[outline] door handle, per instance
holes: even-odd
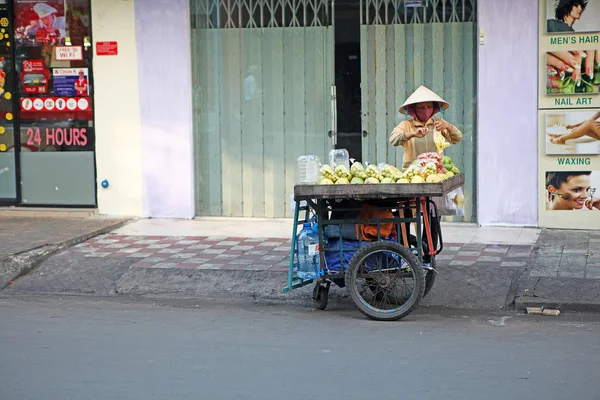
[[[362,136],[364,137],[368,136],[368,132],[365,130],[362,131]]]

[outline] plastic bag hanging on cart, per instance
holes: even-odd
[[[460,187],[446,194],[443,198],[443,204],[438,204],[438,210],[441,206],[442,210],[439,210],[442,215],[449,215],[464,216],[464,200],[465,202],[464,193],[462,187]]]

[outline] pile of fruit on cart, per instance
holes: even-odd
[[[320,168],[319,184],[323,185],[340,184],[370,184],[435,183],[443,181],[452,177],[460,173],[460,171],[454,164],[449,156],[441,156],[437,153],[423,153],[409,166],[403,170],[389,164],[384,163],[363,165],[361,162],[353,161],[349,169],[347,165],[340,165],[332,166],[328,164],[324,165]]]

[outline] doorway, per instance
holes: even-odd
[[[343,148],[347,149],[351,158],[362,161],[362,141],[361,94],[361,59],[360,36],[360,9],[361,5],[358,0],[343,0],[335,3],[335,19],[334,23],[335,29],[335,80],[337,95],[337,143],[336,148]]]

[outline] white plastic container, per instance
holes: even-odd
[[[335,169],[336,166],[340,165],[344,165],[348,168],[350,168],[349,154],[346,149],[332,149],[329,154],[329,163],[331,167]]]
[[[298,157],[297,161],[296,176],[297,176],[296,183],[299,185],[306,185],[317,184],[319,179],[319,169],[320,161],[318,157],[314,155],[305,155]]]

